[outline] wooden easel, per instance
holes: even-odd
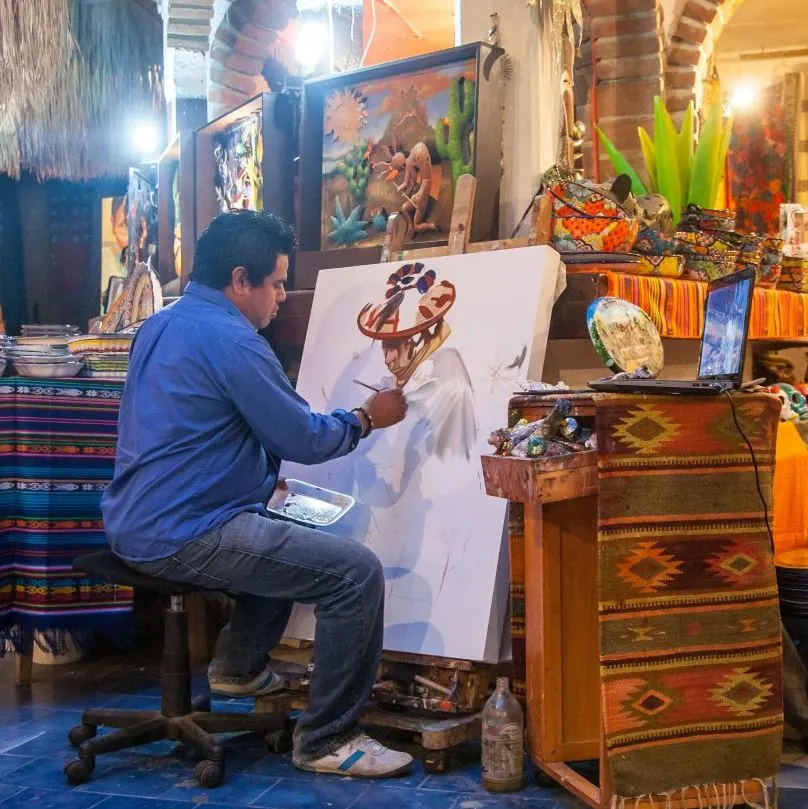
[[[374,690],[375,704],[362,714],[363,725],[410,733],[418,738],[423,748],[423,764],[428,773],[442,773],[450,769],[452,748],[481,737],[481,709],[487,697],[497,666],[470,661],[421,655],[385,652],[382,657],[382,671],[386,666],[403,665],[417,669],[420,684],[426,683],[420,694],[403,694],[385,690],[381,681]],[[549,243],[552,210],[539,198],[533,204],[528,237],[476,243],[468,243],[478,181],[471,175],[463,175],[458,179],[447,246],[403,250],[409,225],[403,215],[393,214],[388,221],[380,262],[410,261],[454,255],[525,247]],[[305,708],[306,702],[300,693],[286,693],[256,699],[256,712]]]

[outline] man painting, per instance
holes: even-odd
[[[149,318],[139,330],[132,347],[129,373],[121,405],[115,475],[102,500],[103,517],[112,550],[134,568],[149,575],[231,593],[236,601],[231,623],[221,634],[209,675],[212,693],[231,697],[264,695],[285,685],[268,665],[268,653],[282,637],[294,602],[314,604],[318,620],[309,707],[296,723],[293,763],[303,770],[362,777],[383,777],[398,774],[410,766],[411,756],[388,749],[359,731],[356,723],[376,678],[382,643],[384,579],[379,559],[363,545],[272,518],[265,507],[277,484],[282,459],[313,465],[351,453],[371,431],[395,425],[405,417],[406,403],[400,389],[380,392],[352,412],[314,413],[291,386],[271,348],[256,332],[267,326],[284,300],[289,257],[294,248],[294,232],[280,218],[253,211],[234,211],[217,216],[197,241],[191,282],[180,300]]]

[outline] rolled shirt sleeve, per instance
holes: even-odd
[[[361,437],[362,426],[355,414],[338,410],[329,415],[313,413],[309,405],[294,389],[283,371],[279,361],[263,338],[257,335],[240,340],[225,377],[228,394],[267,452],[282,459],[303,464],[316,464],[345,455],[355,449]]]

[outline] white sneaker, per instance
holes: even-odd
[[[298,769],[319,773],[365,778],[387,778],[402,774],[408,770],[414,759],[409,754],[392,750],[365,734],[360,732],[355,736],[319,758],[313,759],[302,758],[295,750],[293,757],[294,764]]]

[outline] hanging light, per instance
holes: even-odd
[[[132,132],[132,143],[137,152],[143,156],[152,156],[156,154],[158,147],[158,134],[156,129],[153,125],[141,123],[135,126]]]
[[[759,87],[755,84],[751,82],[745,82],[736,86],[732,91],[730,98],[730,105],[732,109],[739,110],[748,109],[752,107],[757,103],[759,95]]]
[[[328,48],[329,39],[326,25],[315,21],[307,21],[300,25],[295,46],[295,59],[306,71],[311,72],[321,60]]]

